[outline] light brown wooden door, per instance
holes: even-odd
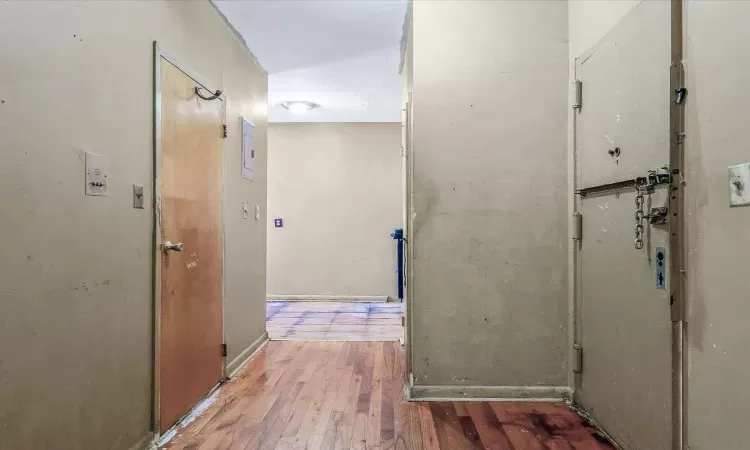
[[[159,248],[161,270],[159,370],[159,403],[161,432],[168,430],[222,379],[223,368],[222,346],[223,340],[222,297],[223,263],[222,232],[222,100],[205,101],[195,94],[196,82],[165,59],[160,59],[161,117],[161,208],[158,238],[162,244]],[[182,250],[167,251],[162,247],[166,241],[183,246]]]

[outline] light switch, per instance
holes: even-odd
[[[734,207],[741,206],[750,206],[750,162],[738,165],[730,166],[728,179],[729,183],[730,206]]]
[[[99,196],[108,196],[108,174],[109,162],[108,157],[92,153],[86,152],[85,157],[86,175],[85,179],[86,183],[85,191],[86,195]]]
[[[243,202],[243,219],[247,219],[248,217],[248,204],[247,202]]]

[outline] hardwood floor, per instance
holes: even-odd
[[[235,377],[203,404],[191,422],[178,430],[172,441],[160,448],[201,450],[214,449],[355,449],[370,450],[403,449],[455,450],[464,449],[551,450],[555,449],[586,450],[614,448],[566,405],[543,403],[457,402],[406,402],[402,392],[405,367],[403,351],[398,342],[328,342],[272,341]]]
[[[401,323],[403,308],[402,303],[368,302],[330,302],[315,301],[311,302],[267,302],[267,328],[270,340],[318,340],[341,341],[388,341],[399,340],[402,332]]]

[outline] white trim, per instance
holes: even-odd
[[[261,336],[242,352],[225,367],[228,373],[228,378],[230,379],[234,378],[239,371],[243,369],[248,362],[258,353],[269,340],[268,332],[264,332]]]
[[[152,432],[150,432],[142,438],[135,444],[129,450],[156,450],[156,440],[157,442],[156,435]]]
[[[422,386],[416,385],[407,389],[408,401],[513,401],[536,402],[570,402],[572,390],[569,386],[450,386],[446,385],[440,386]]]
[[[177,434],[179,430],[187,426],[191,423],[208,407],[215,402],[218,397],[219,390],[224,383],[223,381],[216,385],[203,397],[184,415],[171,427],[163,434],[158,435],[155,440],[157,448],[162,447],[169,443]]]
[[[354,302],[389,302],[393,300],[390,296],[359,296],[337,295],[267,295],[267,301],[331,301]]]
[[[607,433],[595,419],[579,405],[571,404],[570,406],[573,410],[590,423],[596,428],[598,432],[604,436],[617,450],[622,450],[622,447],[613,439],[611,435]]]
[[[360,343],[367,342],[398,342],[397,338],[374,337],[370,338],[367,337],[363,338],[353,337],[351,336],[344,339],[318,338],[308,338],[302,339],[298,337],[276,337],[269,339],[272,341],[292,341],[317,342],[356,342]]]

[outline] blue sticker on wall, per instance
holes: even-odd
[[[274,221],[274,225],[276,228],[280,228],[283,227],[283,219],[281,218],[275,218]]]

